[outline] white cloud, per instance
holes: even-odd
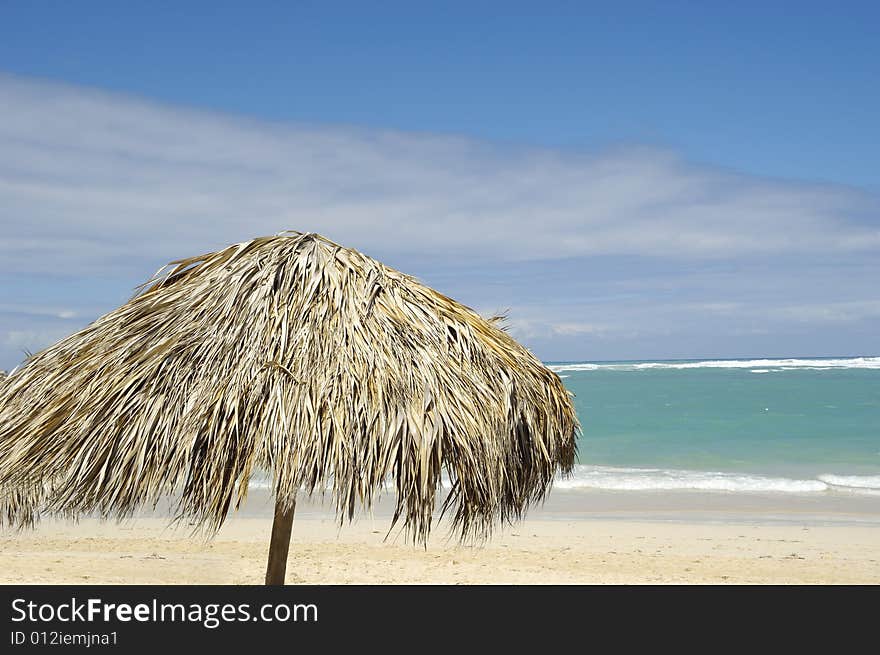
[[[15,314],[66,319],[78,318],[78,313],[72,309],[49,306],[24,304],[10,303],[0,303],[0,313],[10,313]]]
[[[806,323],[827,322],[833,323],[846,322],[853,322],[880,318],[880,300],[833,302],[818,304],[810,304],[792,305],[783,307],[777,312],[780,317]]]
[[[773,307],[758,306],[740,302],[718,302],[686,304],[675,308],[683,315],[691,315],[701,311],[726,317],[738,316],[754,318],[757,311],[765,319],[780,321],[793,321],[805,323],[834,323],[855,322],[880,317],[880,300],[837,301],[830,300],[822,302],[785,304]]]
[[[10,330],[0,334],[0,345],[13,349],[22,351],[35,352],[60,339],[68,335],[72,330],[62,328],[58,329],[53,329],[20,330]]]
[[[0,366],[19,363],[22,351],[43,348],[123,301],[134,286],[167,261],[287,228],[317,232],[432,279],[438,288],[471,305],[507,313],[510,332],[547,358],[616,358],[678,356],[876,352],[880,305],[875,284],[880,238],[880,197],[848,187],[768,179],[686,162],[668,151],[638,148],[585,152],[494,145],[450,136],[263,122],[73,87],[0,75]]]
[[[0,257],[0,273],[141,269],[145,258],[154,263],[285,229],[316,231],[373,254],[399,253],[465,256],[484,261],[509,261],[611,254],[687,257],[752,254],[870,251],[880,249],[877,197],[849,188],[769,180],[687,163],[668,152],[640,148],[584,153],[496,146],[455,137],[270,123],[165,105],[81,88],[0,76]]]
[[[504,322],[505,327],[515,338],[523,340],[534,339],[543,339],[557,337],[580,337],[605,338],[611,336],[620,336],[632,334],[632,329],[622,325],[610,325],[578,320],[568,320],[561,318],[558,311],[549,310],[545,307],[535,306],[520,306],[508,312],[511,317],[506,318]],[[491,316],[494,312],[479,312],[484,316]],[[571,308],[571,313],[579,313],[579,308]]]
[[[567,321],[565,322],[551,324],[552,333],[567,336],[596,335],[601,335],[607,331],[607,328],[604,326],[587,323]]]

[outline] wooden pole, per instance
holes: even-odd
[[[268,562],[265,581],[265,585],[284,585],[285,579],[286,567],[295,509],[295,499],[291,506],[285,508],[280,500],[276,499],[274,515],[268,558]]]

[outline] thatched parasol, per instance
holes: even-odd
[[[442,509],[453,508],[453,523],[462,537],[488,535],[495,520],[511,521],[547,493],[557,470],[571,470],[578,426],[570,397],[559,378],[495,323],[417,281],[366,256],[316,235],[291,232],[237,244],[213,253],[173,262],[145,284],[129,302],[30,358],[0,384],[0,522],[26,526],[41,512],[126,517],[168,495],[175,497],[178,515],[214,533],[245,497],[252,472],[268,471],[276,504],[266,583],[282,583],[297,492],[332,491],[340,522],[370,504],[386,483],[393,485],[397,502],[392,525],[403,519],[407,534],[417,541],[427,539],[443,470],[453,485]]]

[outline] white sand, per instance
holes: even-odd
[[[555,492],[543,509],[532,512],[529,519],[502,531],[484,546],[469,547],[448,541],[444,524],[438,525],[426,549],[406,544],[400,536],[384,540],[389,525],[387,500],[377,508],[372,519],[364,518],[339,530],[328,507],[301,501],[297,515],[288,566],[288,583],[507,583],[530,584],[565,583],[822,583],[843,584],[880,583],[880,499],[871,497],[748,496],[724,494],[609,492],[591,494]],[[262,492],[255,492],[242,511],[229,520],[218,536],[209,542],[191,537],[187,529],[171,529],[162,513],[119,524],[86,519],[77,524],[49,520],[30,533],[0,533],[0,583],[68,583],[261,584],[271,524],[271,504]]]

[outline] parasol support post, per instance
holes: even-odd
[[[290,506],[286,506],[276,497],[276,502],[268,556],[268,562],[265,581],[265,585],[284,585],[287,561],[295,508],[295,500]]]

